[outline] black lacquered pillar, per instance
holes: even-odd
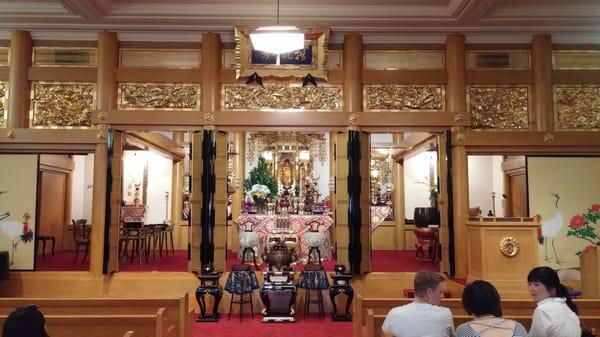
[[[201,284],[197,289],[195,294],[200,310],[200,314],[196,322],[216,322],[219,318],[218,308],[222,297],[223,291],[219,283],[219,279],[222,273],[214,272],[212,266],[206,266],[202,268],[201,273],[198,277],[199,277]],[[211,295],[214,299],[212,311],[209,316],[207,315],[205,295]]]
[[[348,130],[348,141],[347,152],[349,170],[348,177],[348,216],[349,238],[349,245],[348,250],[351,273],[358,274],[361,272],[361,240],[360,236],[361,218],[360,199],[361,187],[360,164],[361,157],[360,148],[360,131]]]
[[[215,194],[215,183],[216,179],[214,170],[216,157],[216,146],[215,133],[214,129],[203,130],[202,153],[202,164],[203,168],[202,175],[202,186],[201,221],[201,234],[200,255],[201,265],[206,266],[214,264],[214,238],[215,214],[214,198]]]

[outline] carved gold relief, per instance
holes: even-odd
[[[0,82],[0,127],[6,127],[7,125],[7,121],[8,117],[7,113],[8,105],[8,83],[6,82]]]
[[[91,121],[92,111],[95,109],[96,87],[95,83],[74,82],[69,83],[63,82],[34,82],[32,86],[30,121],[31,127],[87,127],[91,126]]]
[[[200,84],[161,83],[120,83],[118,87],[118,109],[152,110],[161,109],[178,110],[195,110],[200,109]]]
[[[444,86],[438,85],[369,85],[364,87],[364,111],[445,111],[445,91]]]
[[[359,122],[359,115],[355,113],[354,113],[350,115],[349,118],[350,123],[355,124]]]
[[[501,253],[508,257],[512,257],[516,256],[519,252],[520,246],[519,248],[519,243],[515,238],[508,236],[503,238],[500,242],[500,249]]]
[[[552,143],[554,140],[554,135],[551,133],[548,133],[544,134],[544,136],[543,141],[548,144]]]
[[[555,111],[555,123],[557,129],[600,129],[600,86],[596,85],[590,86],[577,85],[579,86],[567,85],[554,87]]]
[[[468,88],[468,95],[467,97],[469,110],[471,117],[471,127],[480,129],[485,128],[508,129],[527,129],[529,126],[529,116],[528,87],[472,86]]]
[[[269,84],[264,86],[227,84],[223,86],[223,104],[224,110],[329,110],[340,111],[343,105],[342,96],[342,90],[341,86],[302,87],[279,84]]]

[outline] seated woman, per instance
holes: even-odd
[[[49,337],[45,330],[45,319],[43,315],[35,305],[29,305],[24,307],[20,307],[13,311],[6,319],[3,326],[2,337],[21,337],[25,336],[30,337]]]
[[[502,313],[499,294],[493,285],[485,281],[477,280],[467,285],[463,291],[462,300],[463,307],[468,314],[475,317],[472,321],[462,324],[456,330],[457,337],[506,337],[527,336],[527,330],[519,323],[509,319],[502,318]]]
[[[535,337],[557,336],[566,337],[581,337],[582,333],[576,305],[571,299],[565,286],[560,283],[558,275],[552,268],[546,267],[536,267],[530,271],[527,278],[528,284],[528,289],[535,301],[537,301],[537,307],[532,315],[532,325],[528,336]]]

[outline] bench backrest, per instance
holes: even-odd
[[[45,315],[46,323],[46,330],[50,336],[63,337],[121,337],[128,331],[135,330],[135,337],[175,337],[175,326],[169,326],[165,308],[159,308],[155,314],[125,315]],[[0,324],[3,325],[7,315],[0,315]]]
[[[45,315],[151,315],[156,313],[159,308],[165,308],[169,314],[169,320],[171,324],[175,326],[175,330],[178,337],[191,337],[193,324],[193,310],[189,306],[189,298],[187,294],[179,298],[163,298],[159,299],[137,298],[0,298],[0,315],[7,315],[17,307],[35,303]],[[136,331],[136,336],[140,335]]]

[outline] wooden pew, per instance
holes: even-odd
[[[17,307],[32,304],[36,304],[44,315],[112,315],[116,314],[121,315],[142,315],[155,314],[158,308],[164,307],[169,313],[169,320],[171,324],[175,326],[176,337],[192,337],[194,320],[194,311],[189,305],[189,295],[187,294],[179,298],[155,298],[151,299],[147,298],[0,298],[0,315],[7,315]]]
[[[126,331],[136,330],[135,337],[176,337],[175,330],[175,326],[169,325],[166,310],[165,308],[159,308],[155,314],[123,315],[45,315],[46,323],[46,329],[49,335],[55,337],[78,337],[82,336],[91,337],[122,337]],[[0,315],[0,324],[3,325],[7,315]]]
[[[369,336],[372,330],[374,336],[378,336],[383,320],[389,311],[394,307],[410,303],[413,299],[403,298],[366,298],[359,294],[354,301],[353,336]],[[514,299],[502,300],[502,306],[504,317],[520,321],[528,330],[531,323],[531,316],[537,304],[532,300]],[[578,299],[574,301],[578,307],[581,319],[588,328],[593,328],[597,331],[600,331],[598,318],[600,317],[600,300]],[[455,298],[442,299],[442,306],[447,307],[450,309],[454,317],[456,326],[471,319],[463,309],[461,299]],[[374,324],[377,326],[371,327],[367,324]],[[373,317],[368,317],[370,312]],[[372,320],[367,323],[367,319]]]
[[[134,331],[128,331],[122,336],[125,337],[133,337],[134,333]]]

